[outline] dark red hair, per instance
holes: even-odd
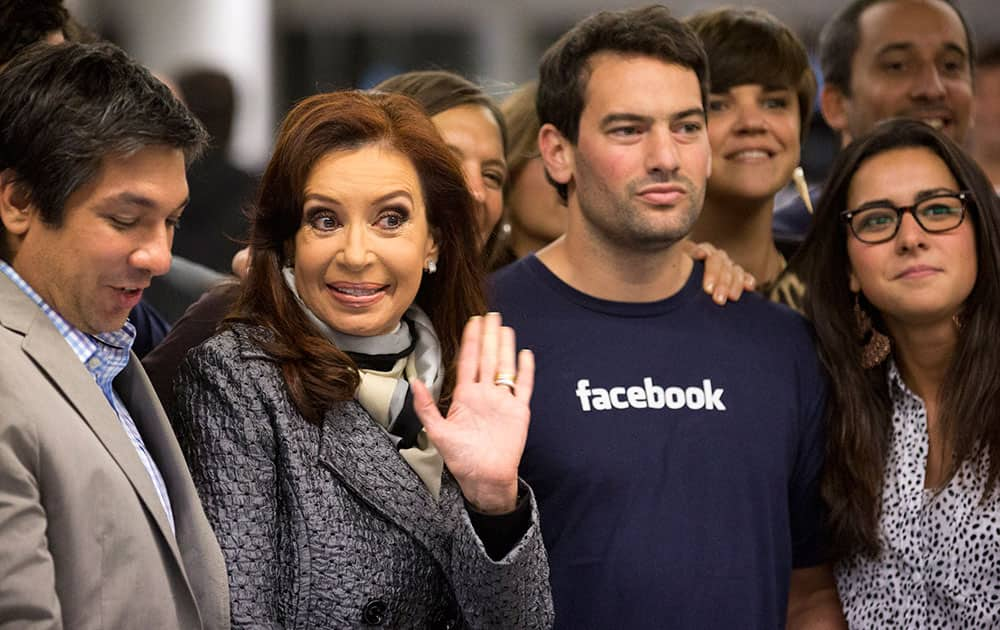
[[[485,311],[483,276],[477,256],[474,201],[466,186],[461,167],[419,105],[407,97],[396,94],[350,91],[315,95],[298,103],[286,116],[280,128],[272,157],[261,179],[257,201],[251,213],[250,247],[252,252],[250,271],[231,321],[242,321],[266,328],[270,338],[258,340],[265,351],[281,363],[286,384],[301,414],[317,424],[333,402],[353,398],[359,379],[355,363],[311,326],[280,273],[291,252],[289,248],[303,221],[304,187],[314,165],[330,152],[351,151],[373,144],[391,147],[410,159],[420,179],[430,226],[439,250],[437,274],[424,276],[415,301],[429,316],[439,337],[446,374],[440,405],[445,408],[454,384],[454,367],[464,323],[471,316]]]

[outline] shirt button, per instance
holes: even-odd
[[[362,614],[362,622],[367,625],[374,625],[372,626],[382,625],[385,621],[387,609],[386,603],[380,600],[372,600],[367,603],[364,608]]]

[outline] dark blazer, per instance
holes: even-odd
[[[190,353],[180,369],[176,384],[175,424],[207,512],[217,532],[229,568],[233,622],[235,627],[344,628],[377,625],[395,628],[549,628],[553,618],[547,563],[532,497],[532,524],[522,540],[498,563],[488,557],[469,520],[457,483],[446,472],[437,502],[398,453],[388,436],[354,400],[331,407],[320,427],[304,421],[291,402],[279,369],[250,338],[252,329],[240,326],[214,337]]]
[[[113,384],[128,409],[168,488],[176,527],[174,535],[148,473],[116,415],[92,377],[45,314],[5,276],[0,274],[0,577],[0,626],[21,628],[114,629],[228,629],[229,609],[224,560],[200,503],[171,428],[135,355]]]

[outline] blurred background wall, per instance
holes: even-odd
[[[516,84],[534,77],[539,54],[571,24],[593,11],[636,5],[579,0],[262,0],[67,0],[67,5],[85,25],[122,46],[151,68],[168,76],[195,64],[214,66],[229,73],[236,83],[239,104],[230,155],[242,167],[256,171],[266,161],[276,122],[293,101],[321,90],[369,86],[392,74],[413,69],[440,68],[457,71],[484,85],[492,93],[501,98]],[[680,0],[666,3],[678,17],[714,6],[751,4],[769,11],[793,27],[811,49],[825,20],[843,3],[837,0],[760,0],[750,3],[715,0]],[[995,19],[1000,0],[958,0],[980,44],[1000,40],[1000,20]]]

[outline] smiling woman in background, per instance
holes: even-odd
[[[726,251],[733,260],[756,277],[765,294],[787,264],[771,235],[775,195],[788,184],[799,161],[801,143],[811,115],[816,83],[803,44],[790,29],[768,13],[754,9],[721,8],[696,14],[686,20],[705,46],[709,61],[710,93],[708,107],[708,131],[712,152],[712,169],[707,186],[704,208],[690,236],[696,242],[706,241]]]
[[[838,590],[852,628],[988,628],[1000,623],[1000,348],[1000,204],[984,174],[955,143],[921,122],[900,120],[880,125],[868,136],[856,140],[839,154],[817,209],[815,223],[802,249],[802,278],[808,287],[804,309],[815,325],[822,359],[832,378],[824,496],[830,508]]]
[[[476,245],[481,248],[484,262],[488,267],[498,248],[498,225],[503,208],[503,191],[508,175],[506,156],[507,130],[504,117],[494,101],[478,86],[463,77],[447,71],[432,70],[407,72],[389,78],[375,86],[375,90],[402,94],[416,100],[429,116],[448,147],[460,161],[467,184],[476,202],[479,240]]]
[[[478,317],[485,306],[477,251],[467,245],[476,238],[475,206],[457,161],[414,101],[396,94],[350,92],[318,95],[300,102],[285,118],[251,218],[251,265],[234,311],[219,334],[191,352],[178,371],[175,423],[194,478],[228,564],[234,627],[328,628],[380,625],[396,627],[546,628],[553,620],[547,567],[531,491],[516,478],[526,435],[534,365],[529,351],[515,357],[514,333],[494,314]]]

